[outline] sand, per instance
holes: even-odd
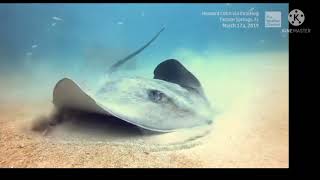
[[[287,59],[280,62],[259,63],[242,78],[247,81],[224,83],[225,87],[221,87],[224,79],[215,78],[203,80],[206,92],[210,100],[215,99],[216,103],[226,107],[223,112],[216,116],[210,132],[204,136],[187,144],[182,143],[188,133],[179,136],[173,135],[156,136],[139,141],[139,137],[135,137],[131,140],[121,143],[108,142],[108,139],[93,140],[87,139],[83,141],[71,138],[64,141],[30,131],[30,123],[34,118],[50,112],[51,104],[46,100],[36,102],[0,99],[0,167],[259,167],[277,167],[284,168],[288,167],[288,70]],[[240,74],[233,72],[229,79],[234,78]],[[162,142],[161,146],[154,146],[154,142]],[[224,94],[229,93],[223,101],[220,97]],[[237,86],[235,84],[247,83],[247,85]],[[202,80],[204,75],[198,74]],[[121,138],[116,142],[122,142]],[[174,146],[171,142],[177,142]],[[211,81],[212,86],[208,85]]]

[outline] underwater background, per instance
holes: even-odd
[[[27,4],[15,4],[0,4],[0,150],[3,154],[0,158],[0,167],[288,167],[288,133],[289,47],[288,33],[281,31],[288,28],[288,4],[275,3],[271,4],[235,3],[208,4],[161,4],[155,3],[123,4],[48,4],[31,3]],[[58,144],[41,137],[31,135],[28,128],[34,118],[51,112],[53,87],[61,79],[67,77],[74,81],[89,94],[94,93],[102,86],[106,79],[119,76],[141,76],[153,79],[153,70],[161,62],[171,58],[179,60],[184,66],[198,78],[214,110],[214,121],[211,133],[207,135],[204,144],[182,151],[180,146],[169,152],[154,153],[106,144]],[[222,26],[221,16],[205,14],[209,12],[250,12],[257,15],[250,18],[259,18],[254,28],[227,28]],[[107,71],[111,65],[143,46],[155,36],[164,26],[166,28],[152,44],[122,66],[111,76],[107,75]],[[176,143],[190,136],[171,134],[150,137],[150,144],[157,143],[163,144]],[[265,28],[265,11],[281,12],[281,27]],[[139,142],[140,137],[131,137]]]
[[[264,28],[264,11],[282,11],[282,28],[288,28],[287,16],[288,12],[288,4],[165,4],[46,4],[0,4],[0,73],[2,84],[2,91],[9,91],[13,98],[26,97],[35,98],[44,93],[49,93],[57,81],[65,76],[73,79],[85,88],[93,87],[102,80],[106,71],[113,63],[138,49],[153,37],[162,27],[167,27],[152,44],[122,67],[122,72],[132,75],[142,75],[152,78],[155,66],[165,60],[171,58],[177,59],[188,67],[189,62],[198,63],[197,56],[202,56],[203,63],[213,63],[232,64],[241,61],[240,56],[245,55],[257,56],[262,55],[271,59],[276,54],[288,55],[288,35],[280,32],[281,28]],[[203,16],[204,11],[253,11],[259,13],[259,28],[239,28],[229,29],[223,28],[218,16]],[[233,71],[226,69],[221,69],[217,71]],[[256,57],[255,61],[260,61],[262,58]],[[229,58],[236,55],[240,58]],[[203,68],[202,72],[208,70]]]

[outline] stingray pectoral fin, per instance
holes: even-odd
[[[189,71],[177,60],[173,59],[169,59],[165,61],[164,61],[157,66],[154,71],[154,79],[158,79],[177,84],[181,86],[190,90],[191,89],[202,92],[202,87],[199,80]]]
[[[94,100],[84,92],[81,89],[77,84],[70,79],[66,78],[64,78],[59,81],[56,85],[53,92],[53,104],[59,109],[73,109],[80,110],[88,112],[99,113],[107,114],[108,113],[101,108],[101,107],[96,104],[95,100]]]
[[[155,68],[154,73],[154,79],[158,79],[177,84],[186,89],[190,92],[195,92],[203,98],[208,106],[211,106],[205,94],[201,84],[199,80],[186,68],[177,60],[173,59],[169,59],[167,60],[162,62]]]

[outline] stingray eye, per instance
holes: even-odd
[[[149,98],[153,101],[156,102],[164,101],[166,99],[166,95],[160,91],[156,90],[149,90],[148,93]]]

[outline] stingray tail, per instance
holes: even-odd
[[[120,66],[135,56],[141,52],[146,48],[154,41],[155,41],[155,40],[165,28],[164,26],[152,39],[143,46],[134,52],[130,54],[124,58],[118,61],[114,64],[108,69],[108,73],[110,74],[117,70]]]

